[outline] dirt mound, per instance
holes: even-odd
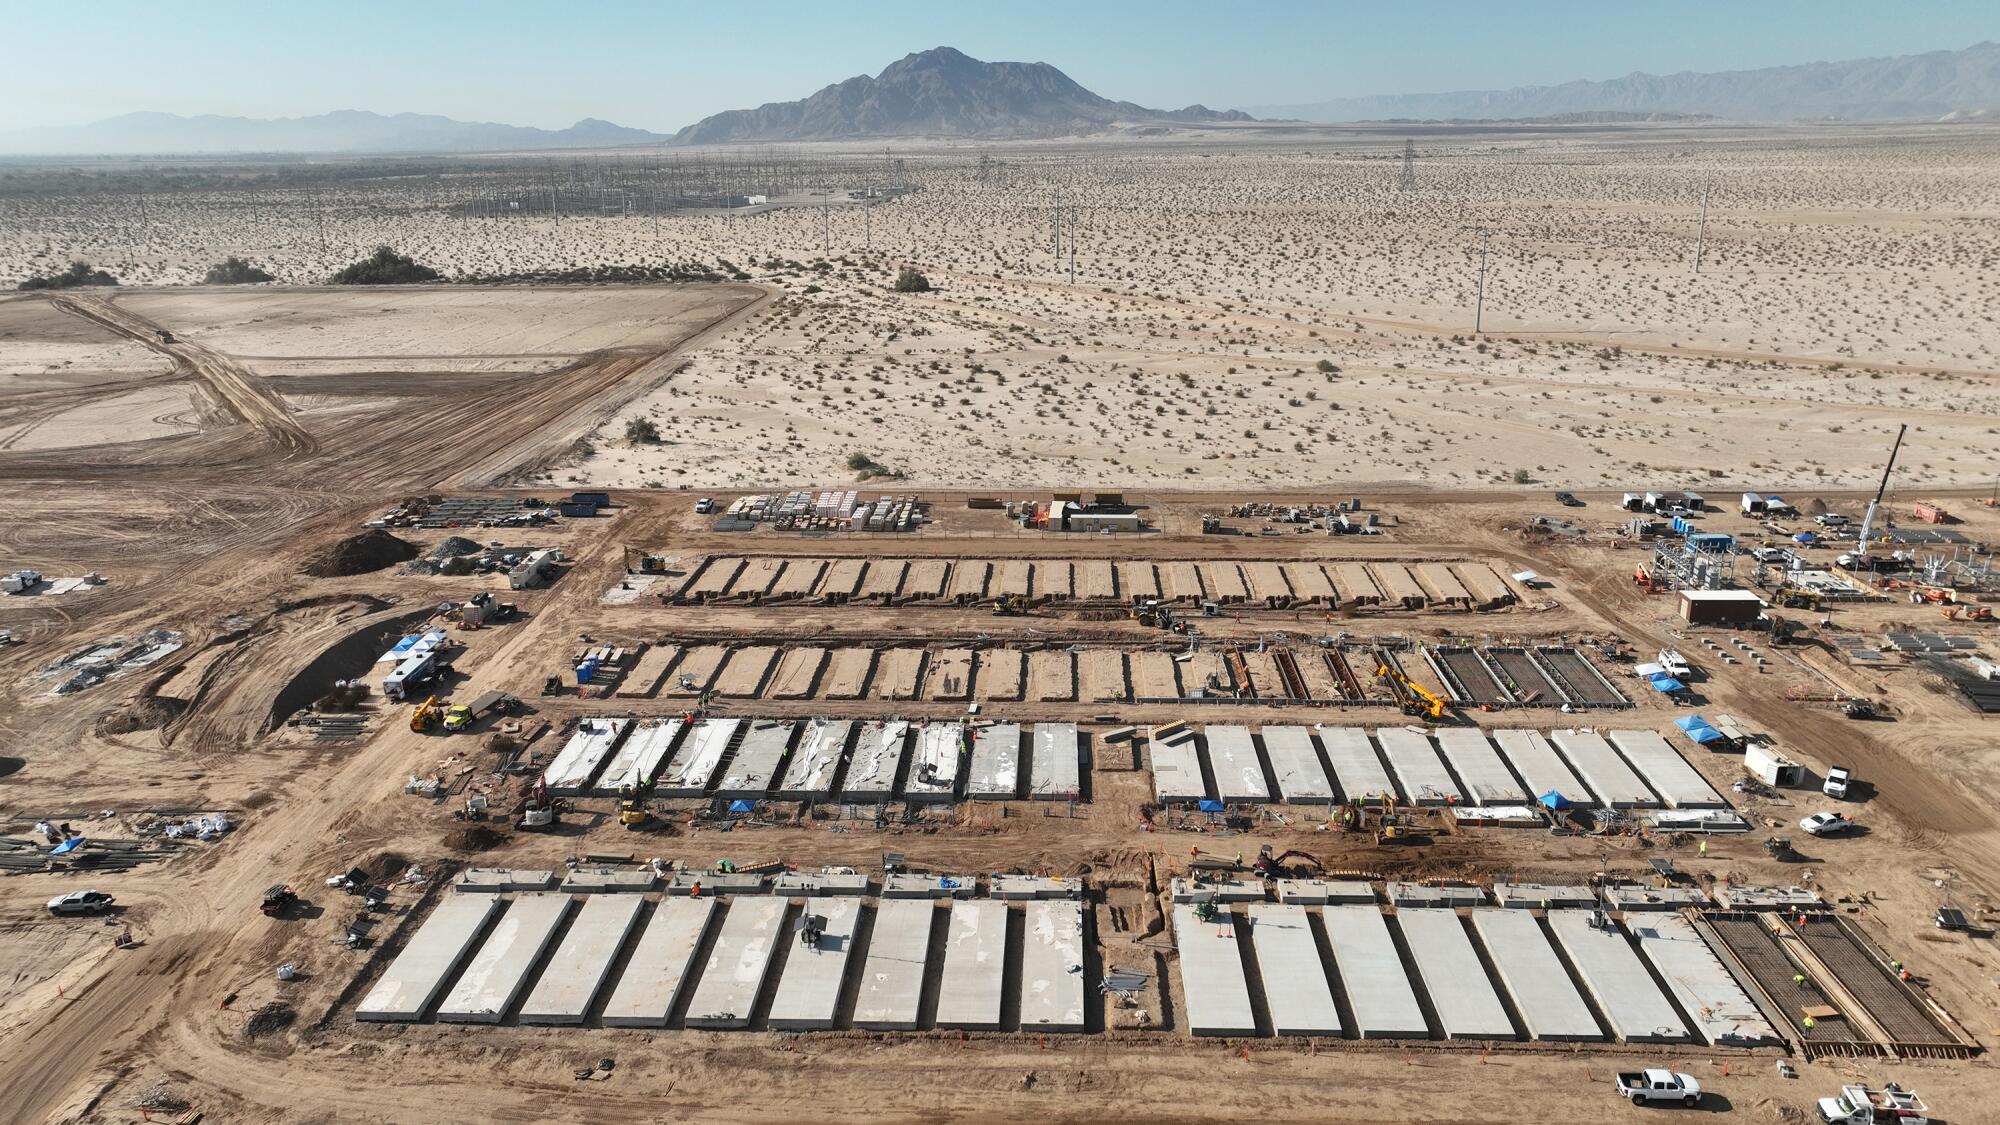
[[[381,882],[398,877],[411,865],[407,858],[392,852],[382,852],[357,865],[372,881]]]
[[[373,572],[417,558],[419,551],[417,547],[381,529],[373,529],[340,541],[327,550],[309,558],[302,568],[304,574],[314,577],[341,577]]]
[[[187,700],[163,696],[141,698],[125,707],[108,712],[98,720],[97,730],[100,735],[112,736],[165,727],[187,710]]]
[[[1816,497],[1808,500],[1801,510],[1808,515],[1819,515],[1827,513],[1828,508],[1824,501]]]
[[[280,1001],[273,1001],[257,1009],[246,1021],[242,1031],[246,1038],[254,1040],[283,1031],[296,1020],[296,1012],[291,1006]]]
[[[478,543],[461,536],[451,536],[444,539],[430,551],[429,558],[441,559],[478,553],[482,549]]]
[[[446,835],[443,840],[444,846],[452,850],[462,852],[479,852],[492,849],[506,840],[505,835],[485,825],[472,825]]]

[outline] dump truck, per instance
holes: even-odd
[[[1878,1125],[1883,1122],[1899,1125],[1927,1125],[1926,1106],[1915,1093],[1891,1084],[1879,1090],[1860,1085],[1845,1085],[1836,1097],[1819,1099],[1816,1106],[1820,1119],[1830,1125]]]
[[[446,711],[444,718],[444,728],[450,732],[464,731],[489,714],[496,713],[510,713],[519,702],[513,696],[501,691],[490,691],[478,697],[469,704],[455,704]]]
[[[1639,1072],[1621,1072],[1616,1075],[1616,1088],[1618,1093],[1635,1104],[1678,1102],[1691,1108],[1700,1102],[1703,1093],[1698,1081],[1689,1075],[1665,1069],[1650,1068]]]

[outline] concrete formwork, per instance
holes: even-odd
[[[1181,904],[1173,907],[1173,920],[1183,995],[1183,1007],[1191,1033],[1198,1036],[1251,1036],[1257,1033],[1242,956],[1235,940],[1233,927],[1225,921],[1205,924],[1198,920],[1193,905]]]
[[[1229,803],[1268,803],[1272,798],[1255,744],[1247,727],[1236,725],[1208,725],[1203,735],[1208,760],[1217,791],[1216,798]]]
[[[854,726],[852,721],[815,719],[806,723],[775,795],[782,798],[814,799],[829,796],[845,748]]]
[[[1729,804],[1664,737],[1652,730],[1620,730],[1609,733],[1611,742],[1633,768],[1663,800],[1670,809],[1726,808]]]
[[[1625,919],[1625,925],[1636,940],[1641,954],[1651,963],[1674,996],[1680,1009],[1695,1021],[1695,1031],[1710,1045],[1745,1047],[1781,1043],[1779,1036],[1722,962],[1685,917],[1671,912]]]
[[[937,912],[932,900],[927,899],[884,899],[878,904],[853,1014],[853,1025],[860,1029],[885,1030],[914,1030],[918,1025],[924,978],[929,955],[932,924]]]
[[[606,1026],[664,1026],[675,1004],[689,980],[693,960],[717,908],[716,897],[663,897],[657,904],[600,1017]]]
[[[1287,804],[1331,804],[1335,798],[1335,791],[1308,730],[1301,726],[1267,726],[1261,730],[1261,739],[1281,796]]]
[[[1613,925],[1602,929],[1592,923],[1599,916],[1596,911],[1565,909],[1546,912],[1549,928],[1588,988],[1618,1039],[1625,1042],[1675,1043],[1688,1041],[1692,1035],[1622,932]]]
[[[583,1023],[590,1006],[606,982],[611,967],[630,935],[645,900],[635,895],[593,895],[587,898],[538,982],[523,1003],[518,1019],[524,1024],[577,1025]]]
[[[493,915],[501,909],[504,901],[494,894],[468,893],[443,897],[409,942],[359,1004],[355,1013],[358,1020],[374,1022],[411,1022],[421,1019],[442,993],[446,983],[468,957]]]
[[[860,912],[860,899],[849,897],[818,898],[807,901],[803,913],[823,919],[823,931],[818,941],[809,947],[794,939],[769,1011],[769,1025],[774,1030],[825,1030],[834,1027],[838,1003],[855,940],[854,935]]]
[[[1496,751],[1484,732],[1476,729],[1447,727],[1432,732],[1438,747],[1460,781],[1467,800],[1474,805],[1518,805],[1526,802],[1533,796],[1525,791]]]
[[[682,741],[681,747],[672,757],[659,777],[655,793],[664,797],[700,796],[705,793],[725,753],[737,735],[743,720],[733,718],[698,720]]]
[[[842,786],[842,798],[852,800],[887,800],[892,796],[905,752],[909,723],[900,721],[865,724],[858,733]]]
[[[1395,799],[1397,791],[1366,732],[1359,728],[1316,725],[1315,729],[1344,800],[1351,803],[1377,803],[1386,798]]]
[[[1271,1026],[1277,1035],[1342,1035],[1342,1025],[1306,908],[1298,905],[1255,902],[1248,907],[1250,933]]]
[[[1021,729],[1017,724],[1003,723],[974,729],[970,765],[966,779],[965,797],[977,800],[1010,800],[1018,796],[1020,788],[1020,771]]]
[[[738,748],[714,793],[716,797],[726,799],[760,799],[769,792],[792,740],[795,725],[792,721],[750,720]]]
[[[578,795],[587,791],[631,725],[630,719],[585,718],[542,773],[551,795]]]
[[[1649,788],[1604,739],[1591,730],[1553,730],[1551,739],[1576,773],[1604,804],[1613,808],[1655,808],[1659,803]]]
[[[1036,800],[1067,800],[1079,794],[1080,774],[1080,750],[1078,729],[1074,723],[1041,723],[1035,725],[1033,733],[1034,745],[1030,768],[1029,795]]]
[[[1425,1038],[1430,1030],[1381,911],[1373,905],[1331,905],[1321,908],[1322,922],[1361,1038]]]
[[[1428,734],[1421,730],[1405,727],[1379,728],[1375,736],[1392,771],[1399,782],[1408,802],[1419,806],[1437,806],[1459,803],[1463,797],[1439,756]]]
[[[1594,795],[1576,776],[1540,733],[1532,731],[1508,729],[1491,732],[1505,758],[1527,785],[1531,799],[1537,799],[1552,791],[1571,804],[1583,807],[1596,807],[1599,803]]]
[[[520,995],[530,971],[538,963],[574,900],[558,891],[523,894],[512,901],[438,1009],[437,1018],[443,1022],[498,1023]]]
[[[671,719],[663,722],[655,721],[640,723],[613,755],[599,776],[593,791],[596,795],[614,796],[627,788],[639,788],[649,784],[656,778],[684,728],[683,720]]]
[[[1395,919],[1409,949],[1419,978],[1430,997],[1446,1039],[1512,1039],[1518,1036],[1487,974],[1456,910],[1436,908],[1398,909]]]
[[[1470,913],[1473,925],[1531,1038],[1547,1041],[1600,1041],[1606,1037],[1572,981],[1535,917],[1531,913],[1500,908],[1481,908]]]
[[[996,1030],[1000,1025],[1003,980],[1007,948],[1008,911],[1005,902],[989,899],[971,899],[952,902],[936,1016],[936,1027],[968,1030]]]
[[[1036,900],[1026,905],[1020,989],[1020,1028],[1025,1031],[1081,1032],[1085,1030],[1084,919],[1082,903],[1072,900]]]
[[[917,727],[916,750],[904,789],[906,799],[914,801],[950,801],[955,798],[964,758],[965,728],[961,723],[931,723]]]
[[[1208,797],[1195,737],[1190,730],[1182,729],[1163,742],[1157,735],[1158,728],[1153,728],[1154,732],[1147,740],[1155,799],[1162,804],[1196,802]]]
[[[789,903],[783,898],[737,896],[731,899],[710,955],[689,1002],[685,1024],[692,1028],[741,1028],[749,1025],[756,999],[763,986],[777,942],[786,936],[779,931]]]

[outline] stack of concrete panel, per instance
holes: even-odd
[[[909,723],[900,720],[866,725],[859,731],[842,786],[842,797],[848,800],[887,800],[892,796],[905,752]]]
[[[1082,903],[1072,900],[1037,900],[1026,905],[1020,988],[1020,1027],[1026,1031],[1082,1032],[1085,1028],[1084,923]]]
[[[717,908],[717,898],[669,897],[659,901],[601,1015],[605,1026],[663,1026],[689,979],[689,971],[700,943]]]
[[[760,799],[768,793],[777,775],[793,734],[794,723],[788,721],[751,720],[729,767],[713,795],[723,799]]]
[[[1517,1034],[1483,967],[1457,912],[1445,908],[1398,909],[1395,919],[1409,949],[1419,977],[1429,995],[1445,1036],[1454,1039],[1513,1039]]]
[[[1622,932],[1596,911],[1564,909],[1547,911],[1547,923],[1620,1041],[1666,1043],[1687,1042],[1692,1036]],[[1603,929],[1593,923],[1602,917],[1608,923]]]
[[[1339,905],[1322,908],[1322,922],[1361,1038],[1425,1038],[1430,1031],[1382,913],[1373,905]]]
[[[917,728],[917,748],[904,789],[904,796],[911,801],[949,801],[955,798],[964,757],[965,727],[959,723],[930,723]]]
[[[620,739],[630,727],[630,720],[585,718],[545,770],[543,775],[551,795],[579,795],[590,789],[591,783],[611,756]]]
[[[1677,750],[1657,732],[1649,730],[1623,730],[1611,732],[1610,739],[1623,756],[1671,809],[1727,808],[1727,802]]]
[[[933,922],[938,912],[930,899],[884,899],[878,904],[852,1020],[856,1028],[879,1030],[912,1030],[917,1027]]]
[[[1185,1009],[1191,1034],[1211,1036],[1252,1036],[1257,1032],[1242,956],[1236,942],[1233,926],[1225,919],[1216,923],[1202,923],[1196,916],[1194,906],[1183,904],[1174,906],[1173,917]]]
[[[680,748],[669,761],[659,778],[656,793],[666,797],[702,796],[719,766],[721,759],[736,736],[742,720],[733,718],[699,720],[684,738]]]
[[[815,719],[805,725],[797,746],[774,796],[786,799],[817,799],[829,796],[847,743],[854,726],[852,721]]]
[[[1306,909],[1300,905],[1257,903],[1248,906],[1250,933],[1272,1027],[1278,1035],[1341,1035],[1342,1027]]]
[[[1470,803],[1482,806],[1519,805],[1538,795],[1526,792],[1496,751],[1484,732],[1470,728],[1445,727],[1433,733],[1444,756],[1456,774]]]
[[[1208,796],[1195,739],[1192,732],[1183,727],[1162,740],[1156,727],[1148,741],[1155,798],[1161,804],[1198,802]]]
[[[1334,790],[1308,730],[1301,726],[1267,726],[1261,730],[1261,739],[1281,796],[1287,804],[1329,804],[1335,800]]]
[[[452,881],[453,893],[497,893],[542,890],[550,889],[556,882],[554,871],[544,869],[475,868],[468,868]]]
[[[1702,1040],[1712,1045],[1745,1047],[1781,1043],[1774,1029],[1686,917],[1671,912],[1639,918],[1626,918],[1626,926],[1637,940],[1640,953],[1653,965],[1674,995],[1680,1009],[1694,1020]]]
[[[1003,980],[1007,948],[1008,910],[1004,902],[988,899],[971,899],[952,902],[936,1016],[937,1027],[967,1030],[996,1030],[1000,1025]]]
[[[755,1001],[763,986],[778,941],[788,936],[780,931],[788,903],[784,898],[739,896],[731,899],[708,961],[688,1005],[686,1020],[687,1027],[731,1029],[746,1027],[750,1021]]]
[[[1271,795],[1255,745],[1247,727],[1235,725],[1209,725],[1205,731],[1207,755],[1216,786],[1218,799],[1231,804],[1270,802]]]
[[[977,800],[1009,800],[1018,796],[1020,781],[1021,728],[1016,724],[1003,723],[974,729],[970,767],[966,779],[966,797]]]
[[[599,776],[595,790],[599,795],[614,796],[627,788],[637,789],[651,783],[657,776],[683,729],[683,720],[674,719],[661,722],[647,722],[638,726],[614,755]]]
[[[1551,733],[1552,740],[1576,773],[1604,804],[1612,808],[1648,808],[1657,806],[1659,802],[1645,784],[1601,736],[1586,730],[1558,730]]]
[[[1080,752],[1077,726],[1065,723],[1045,723],[1034,726],[1034,744],[1030,776],[1030,796],[1039,800],[1067,800],[1079,794]]]
[[[498,1023],[523,990],[529,974],[545,952],[557,928],[569,911],[573,900],[565,894],[546,892],[521,895],[513,901],[475,954],[437,1012],[440,1022]]]
[[[1376,731],[1375,736],[1409,803],[1428,806],[1455,804],[1463,798],[1425,731],[1411,728],[1383,728]]]
[[[1472,923],[1531,1038],[1546,1041],[1596,1041],[1604,1039],[1603,1032],[1554,951],[1536,918],[1529,912],[1492,908],[1472,911]]]
[[[1343,798],[1350,803],[1376,803],[1397,797],[1396,789],[1365,731],[1359,728],[1320,726],[1315,728]]]
[[[400,954],[356,1008],[357,1020],[407,1022],[418,1020],[434,1005],[448,980],[469,955],[493,915],[501,909],[503,901],[495,895],[467,893],[443,897]]]
[[[612,965],[629,936],[645,900],[635,895],[596,895],[586,900],[543,974],[522,1005],[519,1017],[522,1024],[581,1025],[589,1008],[605,982]]]
[[[1537,800],[1552,791],[1569,803],[1581,807],[1594,807],[1600,802],[1568,767],[1540,733],[1533,731],[1506,729],[1493,732],[1493,736],[1507,760],[1526,784],[1531,798]]]
[[[813,898],[804,907],[805,915],[822,920],[822,933],[811,947],[794,940],[768,1015],[772,1030],[822,1030],[834,1027],[836,1010],[854,941],[854,934],[861,907],[857,897]]]

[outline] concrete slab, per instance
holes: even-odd
[[[1179,876],[1170,879],[1170,900],[1177,903],[1215,902],[1220,903],[1261,902],[1267,899],[1263,882],[1233,877],[1219,878],[1205,878],[1199,881]]]
[[[1322,763],[1309,731],[1303,726],[1266,726],[1262,728],[1260,738],[1280,795],[1286,804],[1332,804],[1335,799],[1335,790]]]
[[[441,898],[409,942],[356,1008],[356,1020],[375,1022],[412,1022],[420,1019],[438,999],[446,983],[468,957],[493,916],[502,909],[504,900],[493,894],[456,894]]]
[[[1291,880],[1277,880],[1276,887],[1280,901],[1302,905],[1324,905],[1330,903],[1374,903],[1378,900],[1372,884],[1363,880],[1325,880],[1311,879]]]
[[[607,977],[612,964],[630,936],[645,900],[637,896],[599,895],[586,900],[541,977],[523,1003],[518,1019],[524,1024],[580,1025]]]
[[[485,868],[469,868],[453,880],[452,888],[455,893],[494,893],[545,890],[553,887],[557,881],[553,870]]]
[[[966,776],[965,797],[977,800],[1009,800],[1018,797],[1020,784],[1021,728],[1016,724],[1002,723],[973,729],[970,767]]]
[[[730,899],[717,938],[687,1008],[686,1025],[692,1028],[742,1028],[749,1024],[756,999],[763,986],[777,942],[790,935],[780,932],[789,901],[781,897],[737,897]]]
[[[1680,1010],[1695,1021],[1695,1030],[1707,1044],[1742,1047],[1782,1043],[1780,1037],[1691,923],[1679,914],[1665,913],[1625,919],[1625,927],[1637,941],[1639,952],[1655,968],[1678,1002]]]
[[[1026,905],[1020,984],[1020,1026],[1023,1031],[1081,1032],[1085,1030],[1084,919],[1082,903],[1075,901],[1040,900]]]
[[[1219,799],[1232,804],[1269,802],[1272,795],[1248,727],[1236,725],[1208,725],[1202,737]]]
[[[865,723],[858,732],[841,791],[844,800],[888,800],[892,796],[904,755],[909,729],[909,723],[900,720],[880,723]]]
[[[1430,885],[1398,881],[1385,882],[1385,893],[1389,902],[1399,907],[1466,907],[1484,905],[1488,899],[1484,887],[1461,885]]]
[[[1425,731],[1406,727],[1378,728],[1375,737],[1408,802],[1419,806],[1439,806],[1459,803],[1464,798]]]
[[[641,893],[652,890],[659,882],[659,875],[649,867],[580,867],[569,870],[559,887],[564,894],[578,893],[617,892]]]
[[[955,876],[901,872],[883,876],[881,898],[968,898],[973,896],[977,889],[976,879],[970,876]]]
[[[699,898],[665,898],[658,902],[600,1017],[606,1026],[663,1026],[688,981],[695,954],[716,911],[719,900],[706,896]]]
[[[1598,913],[1590,910],[1550,910],[1546,915],[1548,926],[1619,1039],[1625,1042],[1674,1043],[1690,1041],[1692,1035],[1622,932],[1614,925],[1603,929],[1592,924]]]
[[[498,1023],[521,994],[530,971],[538,963],[574,902],[568,895],[556,892],[522,894],[511,902],[439,1008],[437,1018],[442,1022]]]
[[[736,718],[700,719],[684,737],[680,748],[672,757],[658,779],[656,793],[663,797],[703,796],[724,755],[744,721]]]
[[[1494,900],[1502,907],[1520,909],[1595,909],[1599,903],[1593,888],[1582,885],[1554,885],[1534,883],[1496,883],[1493,888]]]
[[[954,900],[951,907],[936,1016],[936,1027],[967,1030],[995,1030],[999,1028],[1007,944],[1008,910],[1004,902],[991,899]]]
[[[854,946],[861,905],[857,898],[814,898],[805,903],[804,914],[823,919],[823,933],[817,942],[808,948],[794,935],[784,935],[792,946],[777,987],[769,1014],[769,1026],[774,1030],[826,1030],[834,1026],[838,1002]]]
[[[1717,886],[1714,891],[1715,902],[1726,910],[1769,911],[1807,909],[1818,909],[1824,906],[1824,901],[1815,891],[1800,887]]]
[[[697,885],[702,895],[756,894],[766,890],[766,876],[753,873],[730,873],[681,871],[670,875],[662,889],[666,895],[692,895]]]
[[[1236,942],[1234,927],[1223,922],[1203,923],[1197,919],[1194,906],[1183,904],[1173,907],[1173,921],[1183,995],[1183,1007],[1191,1033],[1198,1036],[1251,1036],[1257,1033],[1242,955]]]
[[[966,756],[966,734],[964,725],[959,723],[928,723],[916,727],[916,748],[904,789],[904,796],[910,801],[947,802],[955,799]]]
[[[1077,725],[1068,723],[1037,723],[1033,729],[1034,743],[1029,775],[1029,796],[1037,800],[1068,800],[1080,794],[1080,741]]]
[[[1647,786],[1601,736],[1586,730],[1559,730],[1551,732],[1551,739],[1568,763],[1604,804],[1613,808],[1653,808],[1660,803]]]
[[[783,799],[818,799],[830,796],[841,760],[855,724],[845,720],[813,719],[804,725],[797,746],[773,795]]]
[[[1397,791],[1366,732],[1359,728],[1315,725],[1314,730],[1324,749],[1336,783],[1345,801],[1349,803],[1376,803],[1397,797]]]
[[[650,783],[657,777],[681,735],[684,725],[681,719],[640,723],[612,756],[598,777],[593,793],[602,796],[617,796],[625,788],[640,788]]]
[[[772,787],[794,734],[795,724],[789,721],[749,720],[739,745],[713,795],[722,799],[760,799],[766,796]]]
[[[1182,728],[1164,741],[1155,735],[1148,737],[1148,753],[1150,758],[1155,799],[1162,804],[1190,804],[1208,798],[1208,791],[1204,779],[1195,737],[1190,730]]]
[[[1710,904],[1709,896],[1701,888],[1692,886],[1658,887],[1625,884],[1605,886],[1602,897],[1609,908],[1619,911],[1677,911],[1691,906],[1704,907]]]
[[[915,1030],[918,1025],[924,977],[928,961],[932,926],[938,910],[930,900],[883,899],[877,907],[853,1015],[853,1026],[863,1030]]]
[[[1446,1036],[1450,1039],[1516,1039],[1518,1035],[1483,966],[1458,913],[1448,908],[1398,909],[1395,920]]]
[[[1321,915],[1330,947],[1361,1039],[1428,1037],[1429,1028],[1380,909],[1372,905],[1335,905],[1322,908]]]
[[[1512,805],[1458,806],[1448,810],[1454,824],[1465,827],[1540,827],[1547,823],[1545,814],[1540,805]]]
[[[1081,879],[1061,877],[995,874],[989,880],[989,893],[993,898],[1005,900],[1052,899],[1071,899],[1080,897],[1082,893]]]
[[[1523,805],[1539,794],[1529,794],[1507,766],[1483,731],[1469,728],[1445,727],[1432,732],[1438,747],[1460,782],[1467,801],[1471,804],[1485,806]]]
[[[1307,910],[1301,905],[1258,903],[1248,906],[1250,934],[1272,1028],[1278,1035],[1341,1036],[1342,1026]]]
[[[1599,806],[1597,798],[1574,773],[1539,732],[1507,729],[1492,732],[1492,736],[1506,760],[1525,782],[1531,801],[1553,791],[1572,804],[1586,808]]]
[[[631,727],[630,719],[585,718],[543,772],[550,795],[573,796],[586,792],[613,752],[619,741]]]
[[[1530,913],[1488,907],[1471,912],[1472,923],[1531,1038],[1544,1041],[1603,1041],[1605,1035],[1563,966],[1536,918]]]
[[[1707,809],[1728,808],[1728,803],[1678,751],[1660,733],[1650,730],[1622,730],[1609,732],[1610,741],[1632,767],[1671,809]]]
[[[789,897],[859,896],[866,895],[870,888],[870,880],[866,874],[827,872],[814,873],[786,872],[775,877],[772,884],[772,893]]]

